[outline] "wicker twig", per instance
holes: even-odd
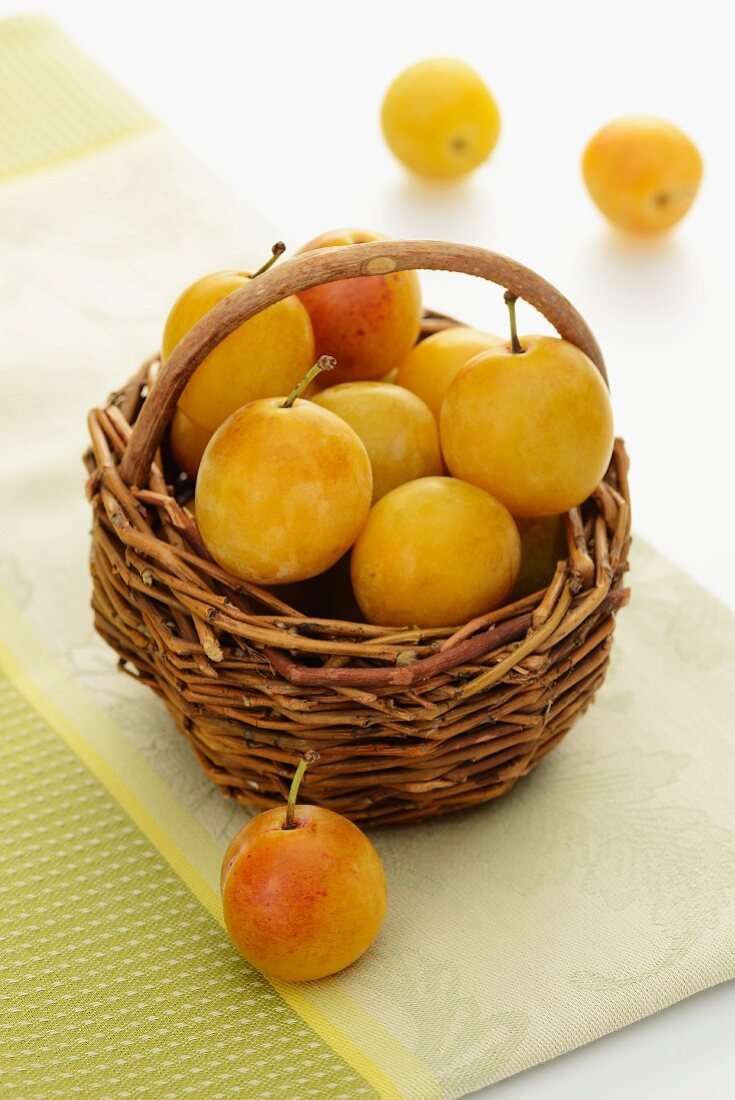
[[[225,795],[261,808],[284,801],[296,761],[309,748],[317,748],[322,760],[304,779],[302,796],[367,823],[407,821],[469,807],[503,794],[553,748],[589,703],[605,676],[616,614],[629,595],[623,584],[630,538],[627,455],[618,440],[609,471],[589,501],[565,517],[569,552],[548,588],[453,629],[392,628],[306,616],[270,591],[239,580],[211,561],[193,519],[178,501],[179,471],[165,465],[159,449],[178,393],[202,356],[240,322],[284,295],[329,279],[420,266],[463,270],[500,282],[537,305],[565,336],[585,348],[605,374],[599,349],[582,319],[552,287],[520,265],[474,248],[422,242],[379,242],[308,254],[263,275],[214,309],[178,347],[162,372],[153,357],[88,420],[93,447],[85,458],[94,517],[91,562],[95,624],[127,670],[160,693],[205,770]],[[428,315],[423,335],[455,323],[439,314]]]

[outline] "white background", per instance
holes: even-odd
[[[735,607],[735,572],[732,549],[734,400],[733,302],[735,178],[732,39],[724,4],[545,2],[330,2],[159,3],[46,0],[43,8],[245,199],[266,215],[293,249],[323,229],[345,225],[368,227],[396,237],[431,237],[470,242],[507,253],[542,273],[571,298],[589,321],[607,357],[618,426],[631,454],[635,529]],[[556,1098],[718,1100],[735,1096],[735,989],[726,986],[492,1089],[493,1100]],[[464,183],[426,183],[409,178],[384,147],[377,121],[382,94],[393,76],[413,60],[439,54],[463,57],[483,74],[501,106],[504,131],[491,161]],[[578,169],[582,148],[595,129],[613,117],[634,113],[658,114],[675,122],[695,139],[705,158],[705,182],[688,219],[665,239],[634,241],[610,232],[586,196]],[[432,275],[424,278],[428,303],[491,330],[506,331],[501,291],[459,276]],[[521,331],[544,327],[530,309],[520,306]],[[28,7],[0,2],[0,14]]]

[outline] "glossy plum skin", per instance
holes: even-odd
[[[647,234],[665,231],[681,220],[693,203],[701,181],[703,169],[702,159],[694,143],[677,127],[662,119],[641,116],[618,119],[606,125],[592,137],[583,154],[582,173],[590,195],[602,213],[615,225],[630,232]]]
[[[442,473],[443,469],[437,426],[431,412],[424,402],[411,392],[386,382],[353,382],[330,387],[315,395],[312,400],[341,418],[353,428],[366,447],[373,472],[373,503],[400,484],[418,478]]]
[[[324,386],[350,381],[375,380],[383,377],[399,363],[418,339],[422,317],[421,290],[416,271],[403,271],[380,275],[372,275],[323,284],[302,292],[299,296],[310,316],[314,334],[316,357],[326,354],[336,358],[337,366],[320,384]],[[342,229],[327,232],[307,243],[300,251],[382,240],[386,238],[367,230]]]
[[[352,585],[358,603],[367,621],[389,626],[418,626],[426,628],[459,625],[503,603],[514,585],[520,566],[520,538],[515,523],[505,507],[487,493],[467,483],[447,477],[429,477],[405,483],[386,495],[374,507],[352,551],[351,566]]]
[[[289,981],[311,981],[339,972],[360,957],[374,941],[382,925],[387,905],[387,888],[381,859],[364,833],[345,817],[323,808],[307,805],[295,806],[295,828],[284,830],[285,808],[272,809],[249,821],[231,842],[222,864],[221,885],[225,926],[235,946],[249,962],[268,977]]]
[[[214,348],[197,368],[179,398],[178,406],[193,423],[212,434],[238,407],[256,399],[288,394],[305,375],[315,361],[313,332],[307,312],[297,297],[288,297],[246,321]],[[222,300],[246,284],[251,277],[245,272],[221,271],[202,277],[184,290],[172,307],[165,325],[162,344],[162,358],[165,362],[175,347],[194,325]]]
[[[414,393],[427,404],[439,423],[441,406],[452,381],[468,362],[481,352],[505,343],[501,337],[464,326],[454,326],[433,334],[416,345],[402,361],[391,380]]]
[[[284,398],[267,398],[239,408],[215,433],[203,454],[196,487],[196,515],[201,535],[214,560],[237,577],[263,585],[277,585],[306,580],[328,569],[346,552],[363,526],[369,510],[372,492],[372,474],[367,451],[357,435],[343,420],[310,401],[297,399],[290,408],[283,408]]]
[[[462,60],[440,57],[420,61],[400,73],[389,87],[382,106],[381,123],[384,137],[393,154],[408,168],[419,174],[431,177],[449,177],[465,175],[486,160],[495,146],[500,132],[500,114],[494,98],[478,73]]]
[[[582,351],[567,341],[543,335],[520,337],[522,351],[516,354],[508,345],[479,354],[457,375],[442,404],[440,431],[444,459],[452,474],[493,494],[516,518],[560,514],[582,503],[596,487],[609,465],[614,441],[612,410],[608,390],[598,370]]]

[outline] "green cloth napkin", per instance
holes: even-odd
[[[16,687],[4,677],[0,679],[0,821],[0,854],[2,870],[0,1022],[3,1030],[0,1093],[9,1097],[197,1096],[375,1096],[377,1092],[254,971],[239,964],[222,929],[148,839]]]
[[[559,749],[507,797],[476,811],[427,824],[374,832],[390,882],[390,913],[378,942],[354,967],[336,978],[302,987],[272,985],[251,971],[230,947],[221,924],[217,879],[222,852],[247,814],[213,789],[156,697],[116,671],[115,658],[92,631],[87,570],[89,507],[82,494],[85,412],[126,378],[157,345],[165,312],[184,284],[209,269],[257,263],[278,234],[217,181],[45,19],[24,16],[0,23],[0,574],[0,814],[0,920],[0,1093],[19,1097],[116,1096],[456,1097],[574,1048],[735,974],[735,760],[732,749],[735,666],[735,618],[648,546],[635,544],[632,603],[620,616],[610,675],[596,702]],[[22,104],[22,126],[7,104]]]

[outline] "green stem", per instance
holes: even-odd
[[[291,392],[282,404],[281,408],[290,408],[303,391],[306,389],[317,375],[323,371],[332,370],[336,365],[336,361],[332,356],[322,355],[301,381]]]
[[[264,264],[259,269],[249,276],[251,278],[255,278],[267,271],[285,251],[286,247],[284,243],[278,240],[272,247],[272,254]]]
[[[319,753],[312,749],[304,755],[299,763],[291,784],[287,803],[285,820],[282,829],[287,830],[295,828],[294,817],[295,813],[296,801],[301,781],[306,770],[309,764],[316,762],[319,758]]]
[[[509,309],[511,336],[511,349],[514,354],[518,354],[525,351],[518,338],[517,332],[516,313],[515,306],[518,296],[509,290],[505,292],[504,300]]]

